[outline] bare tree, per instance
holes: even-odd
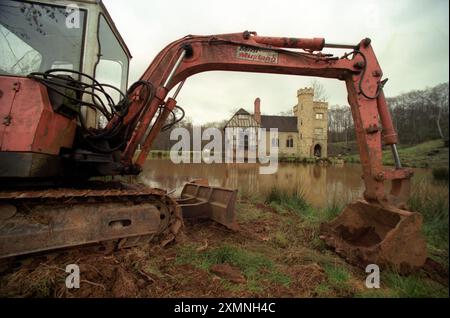
[[[314,96],[315,100],[320,101],[327,102],[329,98],[329,97],[323,85],[317,80],[311,80],[309,84],[314,90]]]
[[[393,122],[401,143],[406,144],[415,144],[434,139],[440,138],[444,140],[448,140],[449,130],[449,116],[448,99],[449,87],[448,83],[443,83],[431,88],[420,90],[411,91],[391,98],[387,98],[388,105],[390,106]],[[355,139],[355,134],[353,122],[349,106],[331,105],[328,111],[328,134],[330,142],[347,142]]]
[[[440,136],[442,140],[445,140],[446,138],[444,134],[442,129],[441,124],[442,113],[446,110],[448,110],[449,104],[449,99],[448,92],[449,94],[449,89],[448,85],[442,89],[440,93],[435,89],[440,87],[438,86],[433,89],[433,95],[437,95],[436,98],[437,102],[438,112],[436,120],[437,128]]]

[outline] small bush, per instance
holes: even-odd
[[[448,186],[433,186],[424,180],[416,184],[408,203],[411,210],[419,212],[423,215],[423,231],[427,239],[428,243],[438,248],[444,249],[448,251],[449,245],[449,209]]]
[[[434,179],[439,180],[444,180],[448,182],[449,180],[449,169],[446,167],[443,167],[439,168],[433,168],[432,173]]]
[[[272,187],[265,199],[265,203],[271,205],[274,203],[279,205],[284,208],[291,210],[295,212],[299,212],[307,210],[309,206],[304,197],[303,193],[299,192],[291,191],[284,191],[277,187]]]

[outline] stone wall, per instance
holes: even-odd
[[[328,103],[324,102],[314,101],[314,88],[302,88],[297,91],[298,103],[294,108],[294,113],[298,119],[297,121],[299,134],[299,155],[302,157],[314,157],[316,149],[317,151],[320,147],[320,157],[327,157],[327,145],[328,107]]]
[[[298,156],[299,154],[299,143],[298,134],[294,132],[278,132],[278,136],[279,144],[278,148],[279,156]],[[268,129],[266,132],[266,153],[270,153],[269,152],[268,150],[272,143],[272,141],[270,138],[270,132]],[[293,143],[293,147],[288,147],[287,144],[287,140],[292,137]]]

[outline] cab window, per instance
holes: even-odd
[[[80,9],[72,16],[68,7],[45,4],[39,4],[21,1],[3,0],[0,3],[0,74],[25,76],[32,72],[43,72],[53,68],[65,67],[74,70],[81,71],[81,66],[83,46],[83,40],[86,12]],[[77,23],[68,20],[76,17]]]
[[[95,73],[96,79],[101,83],[109,84],[118,88],[123,92],[125,92],[127,88],[127,84],[129,60],[127,55],[108,23],[103,14],[99,14],[99,24],[98,31],[100,50],[100,57],[96,66]],[[120,98],[119,94],[112,89],[108,89],[108,92],[115,101],[118,102]]]

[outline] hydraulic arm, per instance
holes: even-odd
[[[382,71],[372,48],[370,39],[364,39],[356,45],[336,44],[329,44],[322,38],[305,39],[293,38],[259,37],[255,32],[238,33],[208,36],[188,36],[172,43],[162,50],[141,77],[141,81],[150,82],[155,88],[154,93],[147,104],[136,92],[127,115],[124,119],[125,126],[131,124],[134,118],[139,117],[139,124],[133,127],[134,131],[121,157],[124,170],[128,173],[138,172],[144,162],[154,140],[176,103],[175,98],[178,92],[172,97],[167,97],[170,90],[179,83],[183,83],[187,77],[200,72],[216,70],[287,74],[334,78],[345,82],[355,126],[366,190],[364,196],[366,200],[383,204],[391,203],[399,207],[407,197],[409,189],[409,182],[412,172],[401,167],[396,147],[398,140],[383,93]],[[391,146],[397,169],[384,169],[382,163],[382,142]],[[339,58],[319,52],[325,47],[351,49],[352,51]],[[147,129],[161,105],[165,109],[155,121],[150,132],[146,135]],[[384,181],[393,181],[390,195],[385,194]],[[139,156],[133,161],[138,143],[144,139],[143,146]],[[302,53],[285,49],[303,49]]]

